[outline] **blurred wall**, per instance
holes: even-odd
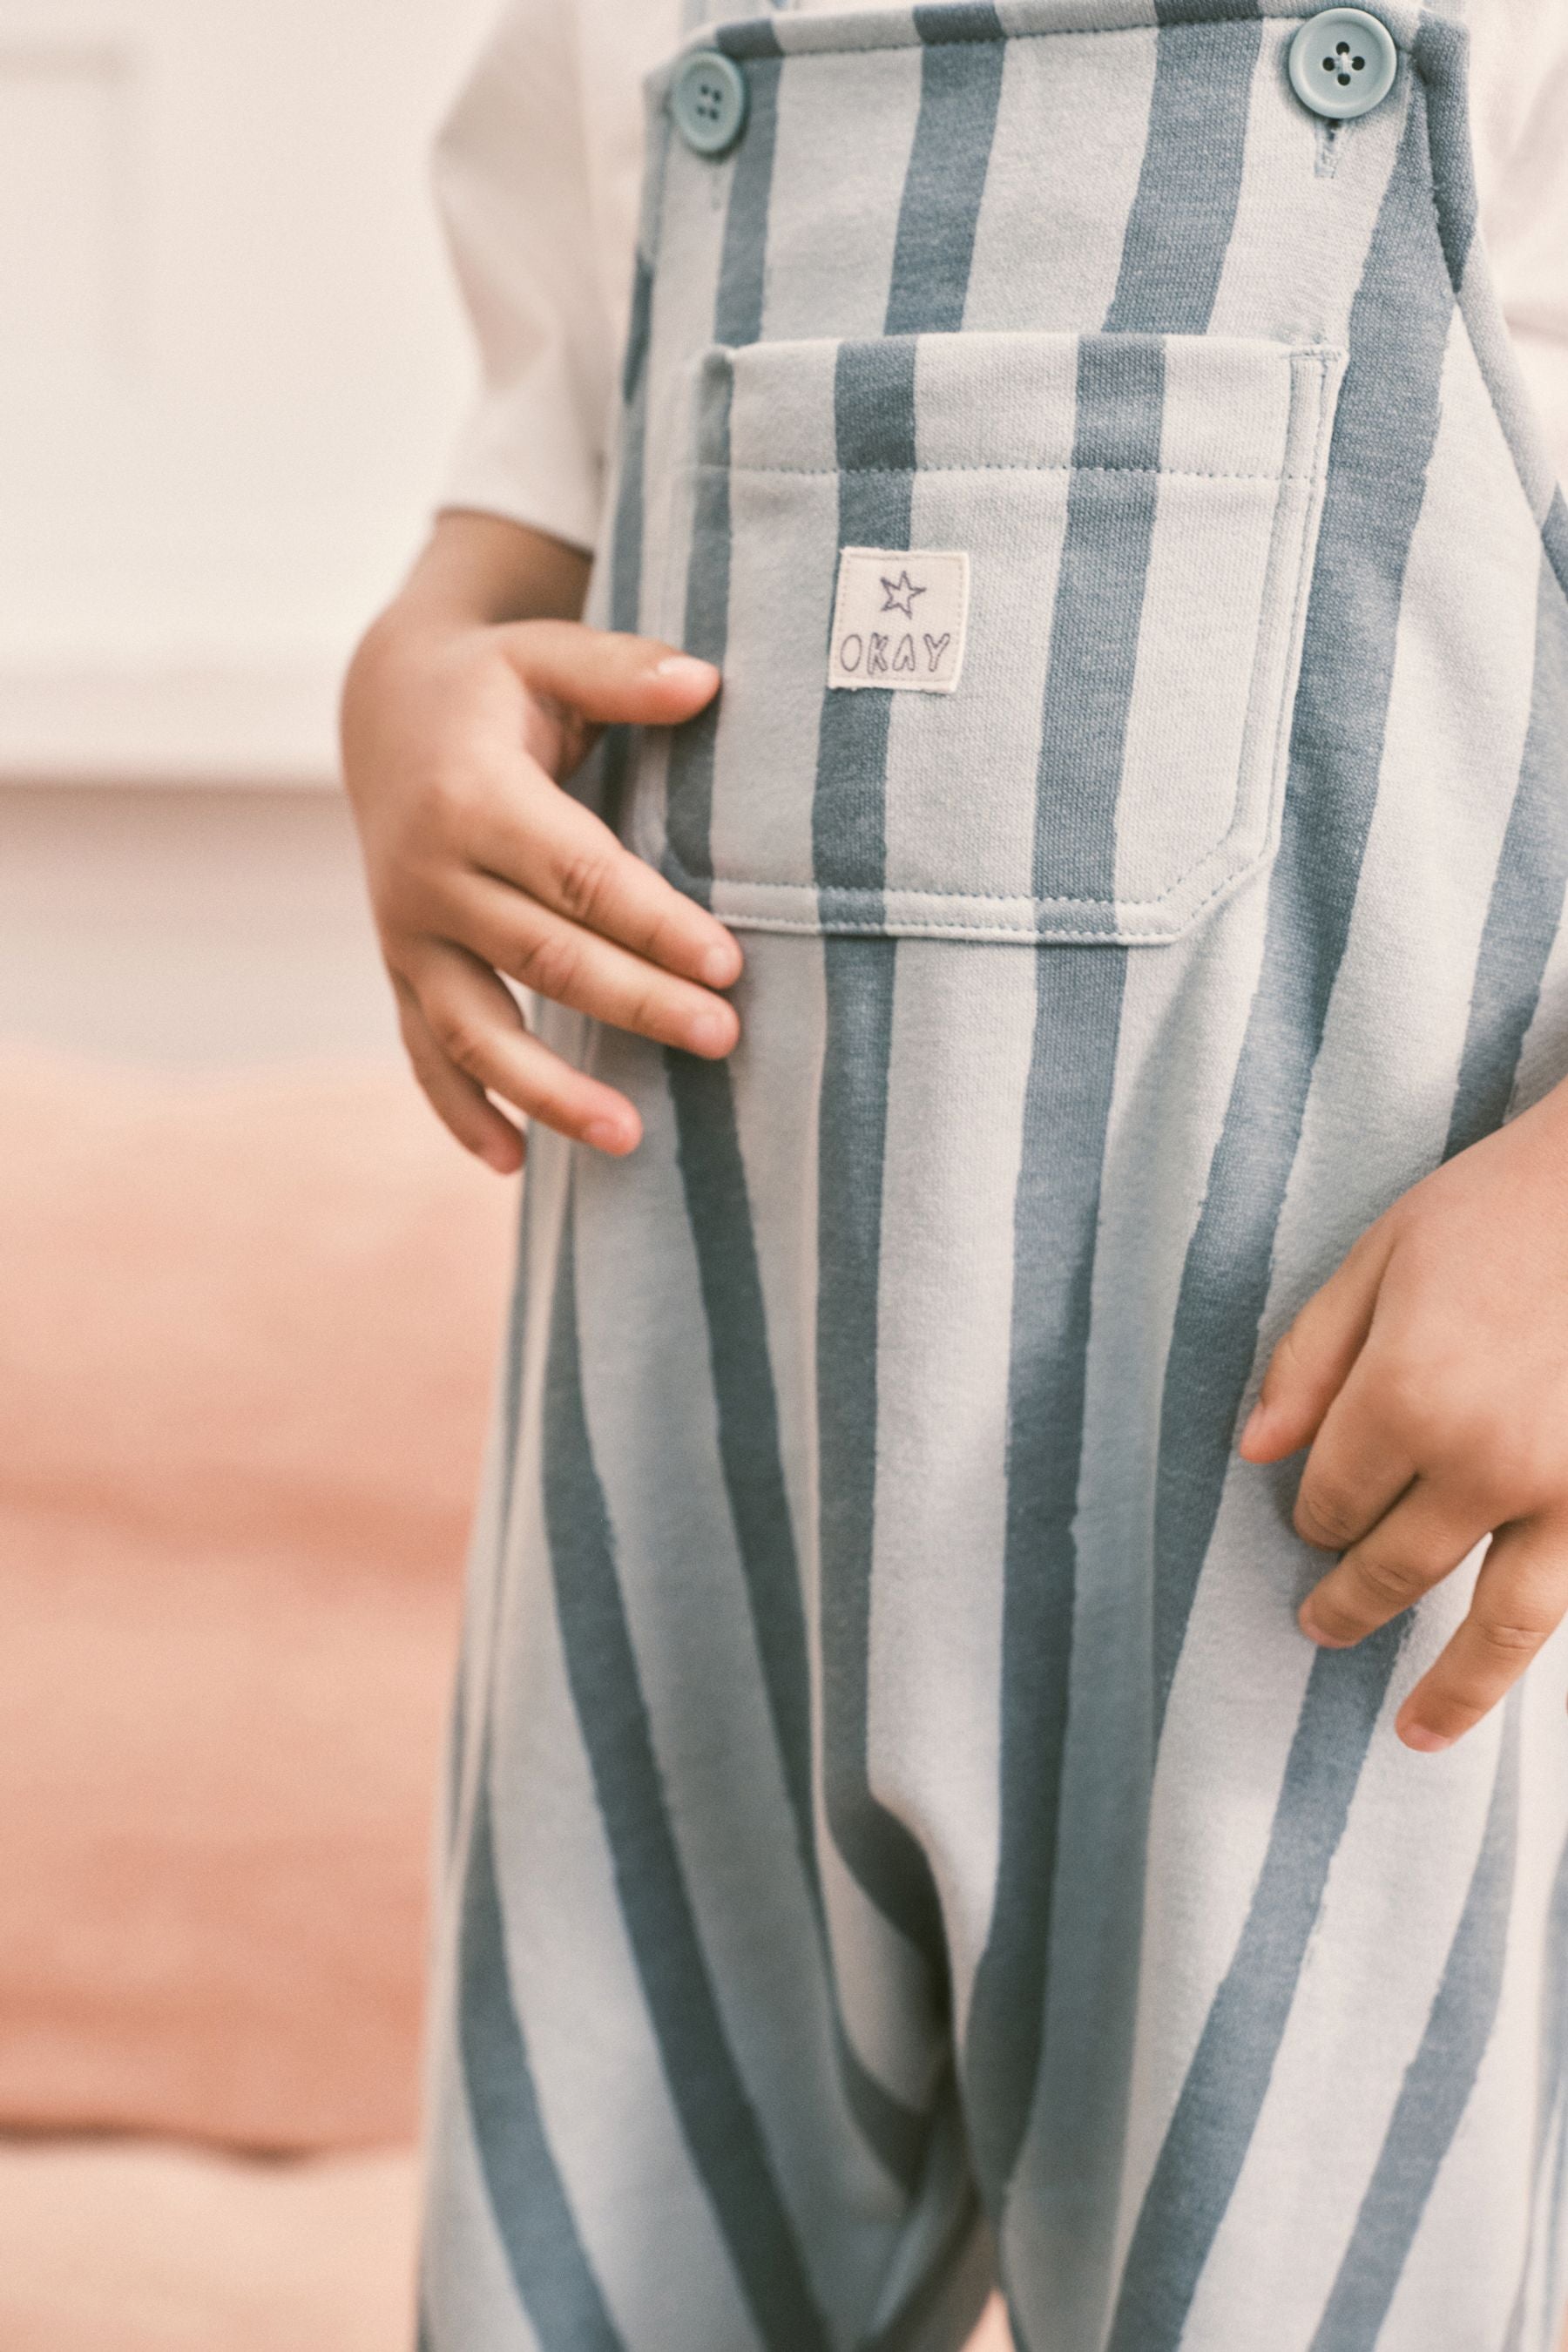
[[[363,897],[351,819],[336,790],[217,785],[41,785],[0,782],[0,1041],[153,1068],[223,1071],[281,1062],[390,1066],[401,1056],[391,1003]]]
[[[496,6],[488,0],[0,0],[0,1036],[130,1059],[205,1065],[312,1056],[385,1059],[396,1049],[334,779],[333,701],[346,650],[416,544],[467,389],[469,358],[426,193],[430,132]]]

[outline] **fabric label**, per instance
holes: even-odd
[[[828,671],[828,688],[952,693],[958,684],[964,649],[969,585],[969,557],[966,551],[893,551],[849,547],[841,551]]]

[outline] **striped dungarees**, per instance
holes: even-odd
[[[618,475],[592,611],[722,663],[720,703],[674,736],[608,739],[584,781],[634,846],[741,932],[742,1042],[718,1066],[542,1007],[543,1034],[637,1101],[647,1140],[618,1162],[532,1134],[514,1307],[473,1552],[437,1964],[422,2325],[429,2352],[955,2352],[997,2277],[1024,2352],[1548,2352],[1568,2284],[1568,1646],[1555,1639],[1506,1706],[1442,1759],[1407,1752],[1391,1719],[1465,1607],[1465,1574],[1352,1652],[1314,1652],[1292,1615],[1320,1566],[1289,1529],[1294,1475],[1240,1464],[1234,1437],[1274,1340],[1360,1233],[1410,1184],[1568,1071],[1568,532],[1475,239],[1462,23],[1454,10],[1376,0],[1402,53],[1392,96],[1337,131],[1299,103],[1285,73],[1300,0],[962,0],[714,22],[693,32],[745,78],[744,131],[717,160],[679,137],[658,75]]]

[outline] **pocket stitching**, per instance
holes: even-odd
[[[1289,748],[1300,681],[1300,658],[1295,663],[1297,688],[1282,694],[1275,732],[1272,764],[1274,777],[1265,854],[1277,838],[1289,777]],[[1287,653],[1288,672],[1302,630],[1304,612],[1316,567],[1312,546],[1312,514],[1310,503],[1302,515],[1296,561],[1297,586],[1291,607],[1290,635]],[[1314,446],[1314,464],[1310,474],[1299,478],[1325,491],[1329,456],[1328,442],[1335,406],[1326,397],[1331,352],[1322,351],[1316,353],[1318,415]]]
[[[987,925],[961,921],[945,922],[923,917],[907,926],[889,921],[885,915],[857,919],[840,917],[834,927],[840,931],[868,931],[882,936],[926,936],[955,931],[972,938],[999,937],[1034,941],[1044,938],[1079,938],[1110,943],[1133,943],[1178,936],[1194,923],[1214,901],[1255,877],[1258,865],[1250,864],[1226,875],[1174,927],[1135,929],[1130,926],[1110,929],[1085,925],[1042,924],[1037,920],[1009,924],[999,919]],[[818,900],[834,896],[953,898],[1008,902],[1016,894],[975,892],[937,893],[853,891],[837,885],[725,883],[721,877],[712,887],[717,890],[766,889],[810,897]],[[822,919],[753,916],[749,919],[757,929],[819,933],[823,929]],[[1121,912],[1142,906],[1158,906],[1162,901],[1076,899],[1065,897],[1031,902],[1037,909],[1059,906],[1093,905]],[[679,859],[667,856],[666,873],[689,882],[692,878]],[[731,913],[731,922],[746,919],[743,914]]]
[[[994,471],[1042,476],[1124,475],[1146,478],[1182,480],[1213,480],[1279,485],[1289,482],[1310,483],[1316,477],[1308,474],[1266,473],[1235,473],[1168,467],[1106,465],[1031,464],[998,461],[963,466],[921,464],[912,469],[875,466],[821,467],[718,465],[710,461],[692,461],[689,471],[768,477],[775,475],[813,478],[839,478],[846,475],[868,476],[979,473]]]
[[[1210,862],[1222,859],[1248,814],[1239,806],[1223,833],[1150,898],[1082,897],[1064,892],[1026,901],[1018,892],[967,889],[923,892],[895,887],[741,879],[714,875],[701,886],[718,900],[727,894],[760,892],[812,901],[815,918],[752,915],[748,919],[759,928],[819,933],[827,914],[835,929],[898,936],[901,929],[886,915],[887,900],[931,898],[939,903],[1027,904],[1035,910],[1031,920],[980,924],[923,916],[912,920],[907,936],[935,935],[952,931],[1037,940],[1047,936],[1131,943],[1173,939],[1191,928],[1213,902],[1253,878],[1265,864],[1276,835],[1282,795],[1281,754],[1293,717],[1295,692],[1283,691],[1273,741],[1268,823],[1257,856],[1225,872],[1197,903],[1164,922],[1132,926],[1140,913],[1167,908],[1187,881]],[[1310,374],[1318,409],[1310,470],[1231,474],[1161,467],[1036,465],[1005,462],[917,467],[914,471],[935,474],[1124,475],[1156,479],[1227,481],[1316,488],[1323,483],[1331,407],[1325,397],[1330,369],[1344,357],[1339,350],[1320,344],[1288,347],[1293,373]],[[691,457],[679,472],[829,479],[852,475],[903,474],[909,469],[870,466],[823,467],[726,465]],[[1308,556],[1312,511],[1307,501],[1295,539],[1296,585],[1290,606],[1289,644],[1294,646],[1314,567]],[[1046,909],[1100,908],[1111,922],[1099,925],[1051,923]],[[696,881],[665,838],[660,863],[676,885],[696,889]],[[1250,673],[1255,678],[1268,600],[1260,606]],[[867,901],[877,908],[857,918],[850,908]],[[747,921],[745,909],[734,909],[728,919]]]
[[[810,30],[782,53],[783,63],[795,57],[863,56],[900,49],[1015,41],[1123,37],[1152,31],[1233,28],[1237,19],[1217,5],[1200,14],[1184,16],[1173,26],[1162,26],[1157,16],[1125,24],[1100,24],[1072,21],[1057,25],[1020,26],[978,36],[973,32],[921,32],[912,25],[890,24],[883,37],[828,41],[805,19]],[[744,19],[700,28],[685,38],[675,58],[650,76],[650,86],[656,89],[672,79],[684,55],[707,44],[724,47],[724,33],[746,23]],[[1403,58],[1413,66],[1416,64],[1415,47],[1395,38]]]

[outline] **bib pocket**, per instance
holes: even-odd
[[[964,333],[710,349],[689,379],[691,455],[673,482],[658,628],[724,667],[720,699],[645,763],[632,839],[677,882],[736,927],[1025,940],[1155,942],[1175,938],[1268,862],[1276,843],[1302,630],[1342,354],[1320,347],[1219,337]]]

